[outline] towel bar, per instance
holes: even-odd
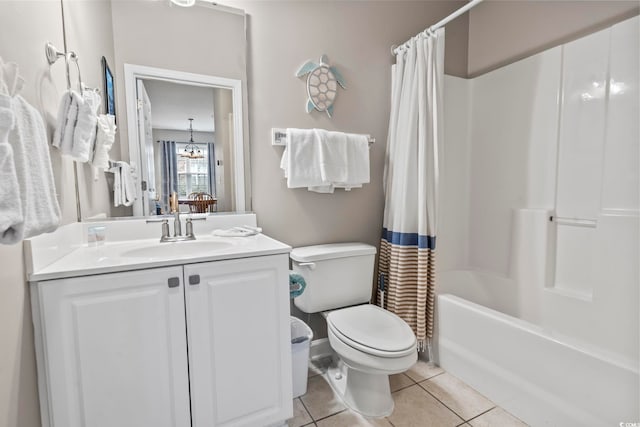
[[[271,142],[273,146],[284,146],[286,137],[287,136],[286,129],[282,128],[271,128]],[[369,145],[373,144],[376,139],[367,134]]]

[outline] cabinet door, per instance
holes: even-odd
[[[269,256],[189,265],[185,267],[185,275],[192,413],[193,427],[232,426],[265,426],[292,417],[291,356],[288,281],[288,255]]]
[[[183,280],[182,266],[48,281],[34,284],[34,296],[41,327],[44,373],[47,377],[49,424],[56,427],[188,427],[190,423]]]

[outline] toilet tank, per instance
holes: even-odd
[[[294,272],[303,276],[306,283],[306,288],[300,296],[294,299],[294,304],[305,313],[313,313],[369,302],[372,294],[373,273],[376,250],[374,246],[361,243],[339,243],[294,248],[290,254]]]

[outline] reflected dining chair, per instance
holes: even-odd
[[[206,193],[193,193],[189,195],[189,205],[191,213],[198,213],[215,212],[215,206],[218,200],[210,194]]]

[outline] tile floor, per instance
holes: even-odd
[[[454,427],[459,426],[470,427],[522,427],[527,425],[502,409],[461,381],[438,367],[430,367],[424,362],[420,361],[404,374],[390,376],[390,384],[395,404],[394,412],[388,417],[381,419],[366,418],[346,408],[335,394],[327,382],[325,375],[330,358],[311,363],[309,373],[307,393],[299,398],[294,399],[294,418],[288,421],[289,427],[315,426],[320,427],[353,427],[357,426],[390,427]]]

